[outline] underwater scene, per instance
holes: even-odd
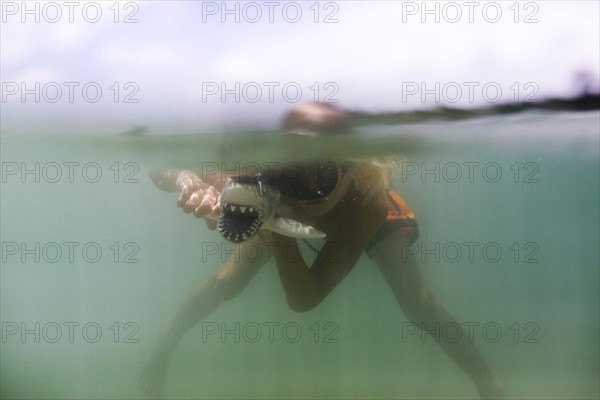
[[[162,1],[0,1],[0,399],[599,399],[600,389],[600,3],[589,1]]]
[[[598,181],[598,112],[530,113],[456,121],[361,127],[350,137],[317,138],[303,149],[288,136],[269,141],[272,132],[199,137],[101,136],[2,136],[2,396],[18,398],[140,398],[138,379],[156,344],[196,285],[214,274],[234,251],[234,245],[176,206],[177,195],[161,192],[148,176],[154,168],[196,168],[229,165],[231,169],[289,157],[292,142],[298,152],[317,146],[322,157],[389,155],[390,148],[403,158],[391,187],[411,206],[421,233],[416,242],[402,246],[405,257],[415,257],[423,278],[438,302],[457,316],[457,321],[431,325],[421,334],[420,323],[407,320],[374,261],[365,254],[334,291],[310,312],[291,312],[274,263],[266,264],[236,299],[228,301],[187,332],[173,355],[163,391],[166,398],[476,398],[478,393],[467,375],[441,350],[440,341],[457,342],[459,334],[475,345],[511,398],[593,398],[598,391]],[[310,264],[316,255],[304,245],[303,256]],[[256,249],[249,248],[246,258],[256,259]]]

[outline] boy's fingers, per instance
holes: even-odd
[[[204,197],[203,196],[202,190],[198,190],[191,194],[191,195],[184,205],[183,208],[184,212],[189,213],[194,212],[199,206],[201,204]]]
[[[191,188],[189,187],[184,187],[181,191],[178,199],[177,204],[179,207],[183,207],[189,199],[193,192]]]

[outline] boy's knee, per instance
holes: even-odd
[[[401,302],[401,306],[407,318],[413,322],[419,322],[423,320],[428,320],[435,316],[437,312],[438,304],[432,294],[426,288],[422,288],[417,292],[412,292],[412,294],[403,298]]]
[[[292,303],[288,302],[288,307],[289,305],[290,310],[299,313],[304,313],[310,311],[313,307],[303,304],[299,303]]]
[[[298,313],[304,313],[310,311],[316,307],[320,303],[314,299],[307,299],[309,298],[301,299],[292,299],[288,298],[287,303],[290,309],[291,310]]]

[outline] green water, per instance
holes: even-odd
[[[158,167],[195,167],[200,162],[284,160],[306,154],[335,154],[368,156],[393,152],[404,154],[405,163],[392,185],[415,211],[421,234],[415,248],[422,273],[439,302],[473,329],[473,340],[512,398],[599,398],[599,117],[596,113],[532,114],[454,122],[361,128],[355,138],[343,142],[322,142],[311,148],[258,134],[198,137],[50,136],[3,136],[1,144],[2,171],[1,382],[2,398],[141,398],[137,379],[160,334],[195,285],[217,269],[229,245],[215,255],[207,255],[207,245],[226,246],[219,235],[175,206],[176,195],[159,192],[148,178],[148,170]],[[434,338],[408,333],[409,326],[376,266],[365,255],[349,275],[315,311],[299,314],[289,310],[273,263],[263,268],[240,297],[224,305],[183,339],[172,360],[164,396],[174,398],[475,398],[478,394],[468,377],[441,351]],[[473,243],[472,259],[465,243]],[[35,172],[22,175],[23,166]]]

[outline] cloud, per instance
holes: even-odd
[[[149,115],[148,119],[182,120],[192,128],[206,121],[214,124],[225,115],[234,115],[236,119],[275,114],[293,105],[288,102],[258,104],[227,102],[202,103],[202,83],[207,82],[280,82],[297,82],[307,91],[316,82],[322,88],[328,82],[335,82],[339,88],[337,97],[344,107],[369,109],[373,111],[403,108],[425,108],[438,106],[417,96],[412,101],[403,101],[403,83],[412,82],[432,84],[436,82],[500,82],[507,92],[513,83],[537,82],[541,94],[572,94],[568,91],[573,74],[582,68],[596,73],[600,68],[600,35],[597,17],[600,8],[597,2],[577,2],[567,6],[562,2],[539,2],[538,24],[514,23],[506,2],[504,19],[495,25],[484,20],[434,23],[431,18],[424,24],[418,15],[403,23],[403,2],[341,2],[333,24],[314,23],[309,8],[305,7],[307,17],[294,25],[277,18],[275,23],[222,23],[216,15],[209,24],[202,22],[200,5],[190,2],[141,2],[137,24],[115,24],[111,18],[95,25],[85,22],[50,24],[2,23],[2,80],[42,81],[98,81],[108,85],[133,81],[139,85],[140,109]],[[73,106],[57,104],[54,109],[68,117]],[[125,111],[117,116],[124,121],[131,117]],[[28,108],[29,104],[18,104],[10,107]],[[136,125],[142,118],[140,112],[135,117]],[[307,95],[301,100],[310,101],[313,96]]]

